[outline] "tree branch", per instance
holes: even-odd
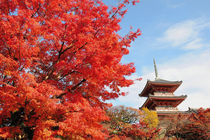
[[[61,77],[58,81],[62,80],[64,78],[69,75],[73,73],[78,73],[82,74],[80,72],[73,70],[72,71],[65,74],[61,76]]]
[[[39,6],[35,12],[31,15],[31,17],[32,19],[39,10],[41,5],[39,3]]]
[[[72,92],[77,88],[84,82],[87,80],[85,79],[82,80],[77,84],[70,89],[66,89],[69,91],[67,92]],[[64,93],[63,93],[59,95],[57,95],[54,97],[52,98],[58,98],[56,99],[60,98],[60,99],[65,95],[68,93],[66,92]]]

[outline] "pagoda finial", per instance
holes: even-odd
[[[155,79],[158,79],[158,73],[156,63],[154,57],[153,59],[154,66],[155,72]]]

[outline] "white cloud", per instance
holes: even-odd
[[[166,43],[170,46],[175,47],[180,47],[183,49],[196,49],[206,46],[204,45],[203,44],[203,40],[201,39],[202,33],[202,31],[210,27],[210,20],[208,19],[200,18],[198,19],[192,20],[188,20],[180,22],[170,26],[165,32],[164,32],[162,37],[158,38],[158,41],[162,43]]]
[[[187,99],[180,104],[179,107],[180,110],[186,110],[189,108],[187,107],[198,108],[203,107],[205,108],[210,107],[210,66],[209,59],[210,61],[210,49],[199,53],[193,52],[195,53],[186,54],[173,60],[168,61],[163,64],[158,64],[159,77],[166,80],[176,81],[182,80],[183,82],[181,86],[179,87],[175,93],[175,95],[183,95],[183,94],[188,96]],[[144,103],[145,99],[146,98],[139,97],[138,95],[143,89],[146,83],[147,79],[154,80],[154,69],[148,71],[144,71],[144,76],[142,76],[143,80],[142,81],[138,81],[133,85],[128,88],[123,89],[124,91],[128,91],[129,95],[122,97],[120,97],[117,101],[113,102],[115,106],[116,105],[120,105],[131,106],[135,108],[139,107]],[[137,74],[133,77],[135,79],[134,77],[138,77]]]
[[[171,0],[164,0],[162,1],[166,2],[167,6],[170,8],[178,8],[184,6],[185,3],[181,0],[175,0],[177,1]]]
[[[176,46],[184,43],[196,37],[198,33],[199,32],[194,29],[195,27],[195,22],[191,21],[185,21],[187,22],[179,23],[168,28],[164,34],[164,37],[162,39],[163,41],[167,41],[172,43],[173,46]]]
[[[185,49],[198,49],[203,47],[204,46],[206,45],[202,43],[202,39],[201,38],[197,38],[188,43],[186,45],[184,48]]]

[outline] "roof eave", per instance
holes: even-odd
[[[146,92],[148,90],[148,86],[151,84],[158,85],[166,84],[164,85],[172,85],[177,86],[175,90],[182,84],[182,81],[171,81],[173,82],[169,81],[167,83],[167,80],[164,84],[164,82],[160,82],[147,80],[147,82],[144,88],[140,94],[138,95],[141,97],[147,97]]]
[[[150,80],[147,80],[147,82],[144,88],[140,94],[138,95],[141,97],[148,97],[145,95],[144,94],[146,91],[149,85]]]

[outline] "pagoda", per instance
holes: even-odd
[[[154,61],[155,75],[156,77],[154,81],[147,80],[147,82],[143,90],[139,95],[141,97],[147,97],[147,99],[143,105],[139,108],[143,108],[144,107],[150,109],[148,110],[153,110],[157,112],[159,119],[162,119],[171,115],[179,113],[177,106],[186,99],[187,95],[175,96],[174,93],[178,87],[182,84],[182,81],[169,81],[158,78],[157,68],[156,66],[155,59]]]

